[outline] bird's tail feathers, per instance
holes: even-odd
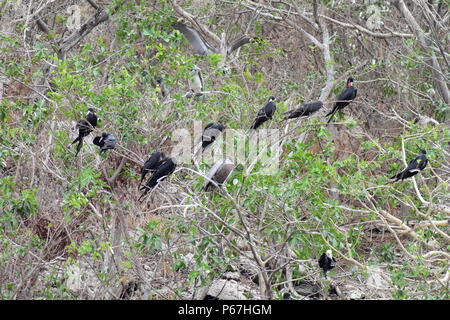
[[[73,144],[80,140],[81,138],[81,136],[78,136],[76,139],[75,138],[71,144]]]
[[[328,119],[327,124],[330,123],[333,118],[335,114],[335,112],[332,112],[330,118]]]
[[[77,151],[75,156],[77,156],[79,152],[81,149],[83,143],[83,139],[81,138],[79,141],[78,145],[77,146]]]

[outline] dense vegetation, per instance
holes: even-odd
[[[118,0],[27,1],[5,0],[0,3],[0,298],[10,299],[203,299],[217,283],[231,283],[241,290],[235,298],[278,299],[287,291],[295,298],[368,299],[449,299],[450,193],[449,21],[450,13],[447,1],[359,1],[325,0],[320,1]],[[243,140],[257,112],[271,94],[278,98],[276,116],[260,128],[278,130],[280,151],[270,161],[249,161],[238,165],[220,192],[203,192],[204,175],[212,165],[209,161],[179,163],[175,172],[139,204],[140,167],[154,150],[170,154],[180,141],[174,133],[183,128],[193,136],[196,127],[219,121],[231,132],[242,132]],[[216,49],[245,35],[252,39],[229,54],[198,55],[174,24],[181,21],[200,32]],[[88,108],[95,108],[100,124],[86,140],[77,158],[71,143],[76,136],[75,123],[84,117]],[[327,125],[325,115],[351,75],[359,92],[357,98]],[[423,149],[427,150],[428,167],[413,178],[389,184],[389,177],[400,171]],[[326,106],[309,118],[282,121],[283,113],[311,100],[322,100]],[[100,155],[91,138],[105,131],[114,134],[118,141],[116,149]],[[197,98],[188,94],[192,66],[201,67],[205,93]],[[316,260],[325,250],[331,249],[338,263],[325,280]],[[268,175],[263,169],[277,160],[278,170]],[[164,88],[156,82],[161,77]]]

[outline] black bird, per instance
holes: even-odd
[[[104,152],[109,149],[114,149],[116,145],[116,138],[112,135],[105,132],[104,133],[103,131],[102,136],[97,136],[93,139],[93,143],[101,148],[100,153],[100,154]]]
[[[259,110],[256,118],[253,123],[251,127],[251,129],[256,129],[262,124],[267,121],[272,119],[272,117],[276,110],[276,106],[274,102],[276,98],[273,96],[271,96],[266,103],[263,108]]]
[[[291,295],[289,294],[291,293],[287,293],[287,292],[283,294],[283,300],[293,300]]]
[[[139,186],[141,185],[143,180],[148,172],[154,173],[165,160],[166,158],[165,154],[162,152],[153,152],[149,158],[144,164],[141,171],[141,178]]]
[[[391,177],[390,179],[396,179],[396,180],[392,182],[396,182],[401,179],[402,181],[405,179],[412,177],[418,173],[418,172],[423,170],[427,165],[428,164],[428,160],[426,156],[426,152],[425,150],[421,150],[419,154],[419,155],[409,162],[408,166],[401,172]]]
[[[225,126],[219,123],[209,123],[205,128],[202,135],[202,148],[203,150],[209,145],[213,143],[225,128]]]
[[[287,115],[283,120],[291,119],[300,117],[309,116],[314,113],[321,109],[323,107],[323,103],[320,101],[314,101],[310,102],[307,102],[298,108],[297,109],[288,111],[283,114],[287,114]]]
[[[231,174],[235,167],[233,163],[227,159],[218,162],[211,168],[206,176],[203,189],[205,191],[209,191],[214,190],[215,186],[213,182],[214,182],[218,185],[224,184]]]
[[[336,260],[335,259],[332,255],[332,251],[331,250],[327,250],[325,254],[324,252],[319,259],[318,261],[319,265],[319,267],[323,269],[325,278],[327,278],[327,272],[335,267]]]
[[[354,78],[350,77],[347,80],[347,88],[337,97],[337,101],[334,106],[331,112],[330,112],[324,117],[330,116],[329,120],[326,122],[328,123],[331,121],[335,113],[350,104],[355,98],[357,94],[357,90],[358,89],[353,86],[353,79]]]
[[[175,171],[176,165],[176,160],[173,158],[167,158],[158,168],[153,174],[152,176],[147,182],[147,183],[140,189],[145,191],[143,193],[140,197],[138,201],[139,201],[152,189],[161,181],[162,181]]]
[[[93,130],[94,126],[95,128],[97,124],[97,116],[92,108],[89,108],[88,111],[86,118],[79,121],[78,122],[76,126],[79,132],[78,136],[71,144],[78,142],[76,155],[77,157],[77,155],[81,149],[83,142],[83,138],[90,134]]]

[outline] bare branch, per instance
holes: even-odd
[[[92,7],[97,10],[99,9],[99,5],[93,0],[87,0]]]
[[[356,29],[373,37],[380,38],[389,38],[396,37],[409,38],[413,37],[413,34],[405,33],[401,33],[393,31],[389,33],[384,33],[374,32],[359,25],[352,23],[347,23],[339,21],[325,15],[321,14],[319,16],[335,24],[337,24],[347,28],[352,28]]]
[[[194,16],[184,10],[177,2],[177,0],[173,0],[172,3],[174,9],[179,15],[187,20],[199,28],[201,32],[202,32],[214,41],[218,45],[220,45],[221,41],[221,40],[217,35],[212,32],[204,25],[198,22],[194,17]]]
[[[413,31],[417,38],[418,38],[421,45],[426,52],[429,52],[429,54],[433,68],[431,70],[433,75],[433,79],[436,88],[440,95],[442,99],[446,104],[450,105],[450,92],[447,86],[447,82],[445,80],[442,75],[444,74],[434,53],[431,48],[429,41],[426,37],[426,35],[409,10],[403,0],[396,1],[396,5],[398,9],[402,14],[409,26]]]

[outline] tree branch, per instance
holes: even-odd
[[[398,37],[409,38],[413,37],[413,34],[405,33],[401,33],[393,31],[390,31],[390,33],[384,33],[374,32],[359,25],[352,23],[347,23],[339,21],[325,15],[321,14],[319,16],[335,24],[337,24],[347,28],[354,28],[373,37],[382,38],[387,38]]]
[[[405,19],[408,25],[412,30],[418,39],[420,44],[426,52],[429,52],[429,56],[431,60],[432,64],[431,70],[433,77],[434,85],[439,93],[443,101],[448,105],[450,104],[450,92],[447,86],[447,83],[443,77],[443,73],[435,54],[431,47],[431,45],[426,37],[424,32],[411,13],[407,7],[403,0],[397,0],[396,5],[397,8],[401,13]]]
[[[214,41],[218,45],[220,45],[221,41],[221,40],[217,35],[212,32],[204,25],[198,22],[194,17],[194,16],[184,10],[177,2],[177,0],[173,0],[172,3],[174,10],[182,17],[186,19],[199,28],[201,32],[202,32]]]

